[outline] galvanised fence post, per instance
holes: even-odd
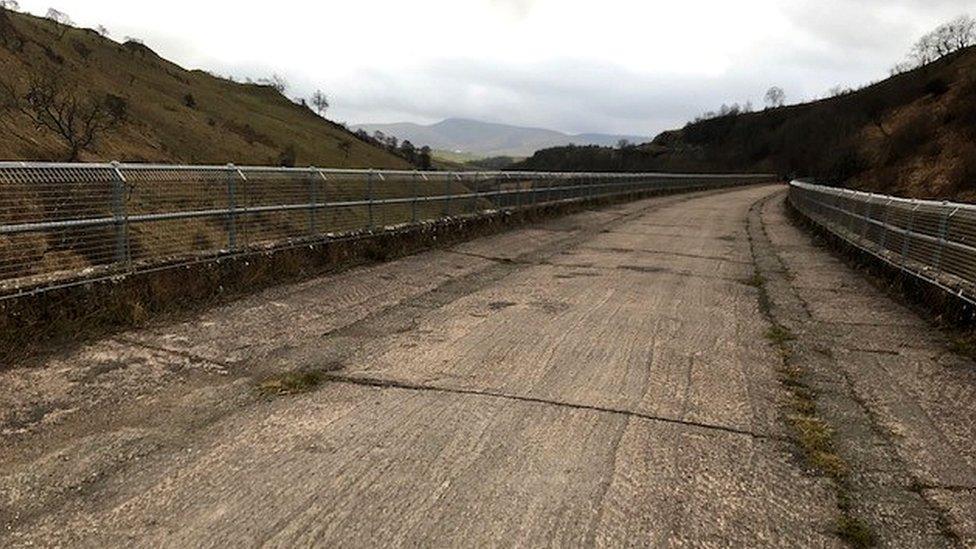
[[[327,232],[329,224],[328,219],[327,198],[328,200],[328,185],[329,179],[324,171],[320,169],[316,169],[316,173],[320,181],[321,185],[317,190],[316,197],[319,202],[316,206],[316,209],[322,211],[322,216],[325,223],[325,229],[319,228],[319,234]]]
[[[114,220],[115,234],[114,261],[120,265],[130,266],[130,260],[128,238],[128,222],[126,193],[127,183],[118,162],[112,162],[114,177],[112,183],[112,213]]]
[[[418,184],[419,174],[415,169],[411,178],[411,190],[413,199],[411,203],[411,223],[417,223],[417,209],[419,197],[419,191]]]
[[[869,193],[864,203],[864,209],[860,221],[861,225],[861,229],[858,236],[858,242],[863,243],[866,238],[867,231],[870,224],[868,219],[871,219],[872,203],[873,198]]]
[[[308,222],[309,228],[309,233],[313,236],[318,234],[316,221],[318,202],[318,172],[314,166],[310,166],[308,176],[309,211],[309,218]]]
[[[445,217],[449,217],[450,215],[451,200],[452,196],[451,184],[453,173],[448,173],[445,180],[445,185],[444,190],[445,194],[443,214]]]
[[[906,261],[910,246],[910,241],[913,233],[915,213],[919,206],[915,204],[910,213],[909,218],[909,223],[904,236],[902,255],[902,264],[904,265]]]
[[[883,231],[880,244],[880,250],[886,250],[886,246],[887,238],[889,231],[889,224],[890,212],[891,210],[890,205],[893,200],[889,198],[885,204],[884,209],[884,217],[882,223]]]
[[[958,211],[957,207],[950,212],[946,202],[943,200],[943,206],[942,215],[940,220],[938,245],[935,251],[933,262],[933,266],[936,271],[937,272],[941,273],[941,260],[943,252],[947,239],[947,229],[952,216]]]
[[[511,176],[507,173],[503,174],[507,184],[506,186],[511,190],[515,190],[515,209],[520,209],[522,204],[522,189],[520,183],[516,183],[515,187],[512,189],[511,180]],[[511,208],[511,199],[507,198],[506,200],[508,208]]]
[[[367,202],[368,224],[368,229],[373,230],[374,226],[373,203],[373,188],[374,172],[371,168],[367,176]]]
[[[479,186],[478,175],[474,174],[469,178],[472,182],[472,186],[469,190],[470,198],[470,211],[469,213],[473,214],[479,210],[478,205]]]
[[[228,248],[231,252],[237,250],[237,183],[239,174],[234,164],[230,163],[227,166],[227,207],[228,211],[227,218]]]

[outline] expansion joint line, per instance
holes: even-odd
[[[412,383],[395,380],[332,374],[325,373],[322,380],[338,383],[369,387],[465,395],[552,406],[624,416],[652,422],[664,423],[745,436],[761,440],[787,441],[787,439],[763,433],[758,433],[734,427],[654,415],[622,409],[588,404],[574,403],[506,393],[484,389],[465,389]]]

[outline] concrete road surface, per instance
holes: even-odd
[[[955,435],[972,427],[973,412],[926,408],[915,388],[951,383],[961,403],[973,403],[973,363],[952,355],[952,378],[933,374],[946,355],[944,337],[869,286],[845,298],[830,292],[831,281],[859,277],[784,220],[781,185],[650,199],[581,213],[440,250],[269,290],[187,319],[163,322],[51,355],[42,366],[0,372],[0,546],[48,545],[185,547],[332,546],[840,546],[838,488],[807,462],[784,415],[789,393],[777,372],[783,355],[766,337],[774,314],[788,315],[796,284],[804,283],[822,316],[795,318],[798,354],[836,341],[835,360],[823,368],[845,368],[848,356],[870,369],[832,393],[839,403],[857,403],[865,390],[882,394],[864,432],[845,432],[841,452],[871,444],[867,459],[849,458],[856,473],[892,472],[889,484],[854,483],[855,511],[871,524],[882,544],[965,545],[974,506],[973,452]],[[914,334],[906,354],[873,355],[842,324],[861,321],[845,311],[849,305],[878,311],[870,322],[904,322]],[[765,305],[753,275],[771,255],[781,263],[765,277],[782,278],[789,297],[772,287]],[[938,452],[955,465],[951,488],[940,489],[938,460],[923,451],[928,437],[939,442]],[[299,394],[271,395],[267,389],[292,372],[312,372]],[[892,379],[877,371],[897,355],[901,404],[893,407],[883,386]],[[789,260],[807,269],[819,259],[818,277],[785,276]],[[846,416],[831,407],[825,419],[846,426]],[[899,421],[906,426],[898,441],[885,430]],[[920,517],[911,524],[891,515]],[[929,368],[929,380],[912,378]]]

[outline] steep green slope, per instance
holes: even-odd
[[[281,161],[326,167],[409,168],[405,160],[360,140],[342,127],[320,117],[306,107],[294,103],[270,86],[236,83],[196,70],[187,70],[156,55],[151,49],[137,42],[116,43],[91,30],[68,27],[33,16],[0,10],[0,82],[22,95],[32,81],[51,77],[77,88],[72,92],[80,97],[102,99],[108,94],[122,98],[128,114],[122,123],[100,134],[91,148],[81,153],[81,160],[105,160],[204,163],[276,164]],[[0,160],[62,160],[67,155],[66,146],[53,132],[35,128],[27,117],[0,104]]]

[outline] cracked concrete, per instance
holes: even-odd
[[[540,404],[619,415],[655,422],[666,423],[747,436],[759,439],[768,439],[787,440],[782,437],[777,437],[722,425],[718,425],[647,414],[629,410],[516,395],[487,390],[469,390],[440,386],[406,383],[390,380],[334,375],[327,375],[323,378],[332,382],[383,388],[392,388],[415,391],[441,392],[511,400],[515,401]]]
[[[799,462],[779,412],[786,396],[775,376],[778,354],[763,341],[767,325],[748,280],[753,268],[745,221],[751,206],[781,187],[769,186],[650,199],[581,213],[438,250],[268,290],[176,323],[162,323],[98,341],[36,368],[0,372],[0,545],[172,546],[554,545],[839,546],[833,529],[837,503],[828,483]],[[850,355],[924,362],[938,338],[929,334],[905,338],[897,356],[881,353],[824,315],[808,321],[824,334],[813,343],[831,348],[838,362]],[[262,379],[289,372],[315,372],[322,384],[305,394],[269,399],[256,389]],[[919,476],[915,488],[933,502],[966,500],[968,483],[941,474]],[[806,283],[805,277],[786,277],[792,257],[775,264],[786,285]],[[884,302],[884,315],[902,330],[911,326]],[[814,315],[829,312],[809,307],[793,292],[798,309]],[[803,240],[791,239],[789,253],[803,251]],[[839,321],[865,321],[849,314]]]
[[[760,273],[766,278],[773,316],[796,334],[793,360],[807,372],[822,415],[834,430],[839,453],[852,467],[850,487],[854,511],[872,524],[884,546],[974,546],[976,538],[972,512],[976,501],[969,490],[953,491],[940,486],[976,487],[976,455],[972,441],[976,419],[976,368],[969,359],[954,357],[963,367],[948,368],[939,362],[950,352],[942,335],[907,308],[890,300],[836,257],[812,245],[811,238],[787,220],[782,194],[757,204],[749,218]],[[825,283],[850,289],[857,297],[844,296],[842,301],[827,298]]]

